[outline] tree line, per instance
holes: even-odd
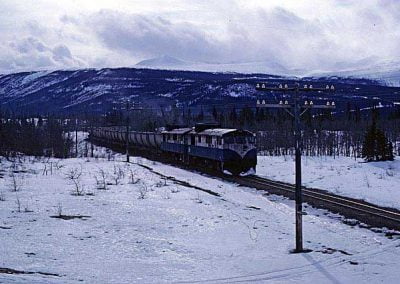
[[[196,110],[180,108],[172,108],[168,111],[162,110],[146,109],[129,111],[125,110],[113,110],[102,115],[84,113],[71,117],[57,118],[50,116],[44,121],[40,116],[36,120],[30,119],[2,119],[0,126],[0,141],[1,153],[5,154],[17,151],[33,155],[51,151],[55,157],[68,157],[71,153],[72,137],[68,137],[68,133],[77,129],[87,131],[92,127],[101,126],[126,126],[128,122],[131,130],[142,131],[153,131],[168,124],[173,125],[191,126],[199,122],[218,122],[222,127],[246,129],[257,133],[257,148],[261,155],[294,155],[294,127],[293,118],[283,110],[274,110],[250,107],[232,108],[214,106],[209,108],[201,107]],[[367,160],[374,160],[391,159],[390,152],[400,156],[400,107],[387,114],[374,107],[367,111],[362,111],[355,106],[348,105],[343,112],[336,114],[326,111],[306,111],[302,117],[302,146],[304,155],[313,156],[344,156],[358,158],[363,157]],[[375,128],[374,134],[366,134],[373,124]]]
[[[38,118],[6,118],[0,116],[0,155],[7,157],[12,157],[21,153],[26,155],[41,156],[49,156],[61,158],[65,158],[70,156],[71,151],[73,144],[73,139],[66,131],[65,127],[62,120],[51,117],[44,119],[40,117]]]
[[[303,154],[311,156],[344,156],[357,158],[364,157],[368,160],[390,159],[389,151],[400,156],[400,106],[393,110],[388,114],[371,105],[371,109],[362,111],[355,105],[348,104],[341,113],[333,114],[329,111],[306,111],[302,117],[302,138]],[[257,146],[260,153],[266,155],[294,155],[294,124],[293,119],[286,111],[251,107],[235,108],[215,107],[196,109],[173,108],[168,112],[157,112],[145,110],[131,113],[130,125],[132,130],[152,131],[156,128],[167,124],[191,126],[198,122],[217,122],[221,127],[246,129],[257,133]],[[126,113],[115,111],[107,114],[104,120],[110,125],[126,125]],[[368,137],[367,132],[374,123],[379,141],[368,144],[364,144]],[[369,145],[376,149],[370,151],[375,152],[372,159],[365,150]],[[377,155],[379,151],[388,152]],[[377,146],[383,144],[387,146]]]

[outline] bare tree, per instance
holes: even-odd
[[[6,201],[6,198],[4,193],[2,189],[0,192],[0,201]]]
[[[82,184],[81,183],[82,169],[82,165],[80,169],[76,168],[71,169],[66,175],[66,178],[71,181],[74,187],[73,193],[72,194],[77,196],[81,196],[84,195],[84,188]]]
[[[11,172],[11,179],[10,188],[12,192],[17,192],[21,190],[22,184],[23,176],[20,176],[19,180],[14,172]]]
[[[114,173],[112,177],[116,186],[117,185],[120,183],[121,179],[123,179],[125,175],[125,174],[121,166],[114,165]]]
[[[99,172],[99,177],[95,176],[97,187],[97,189],[102,190],[106,190],[108,189],[107,176],[105,171],[103,170],[105,169],[99,169],[98,174]]]
[[[131,169],[130,168],[129,179],[129,183],[131,184],[135,184],[139,182],[140,180],[139,178],[135,178],[136,174],[136,171],[135,171]]]
[[[138,199],[145,199],[148,192],[148,188],[146,184],[143,182],[142,182],[138,184],[138,188],[139,194]]]

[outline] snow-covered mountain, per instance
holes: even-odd
[[[326,71],[312,72],[308,74],[311,76],[317,77],[326,76],[334,76],[356,78],[363,78],[375,80],[379,82],[383,85],[396,87],[400,87],[400,61],[385,61],[381,62],[366,62],[363,67],[354,68],[347,68],[339,69],[336,71]]]
[[[151,68],[172,67],[176,67],[177,68],[182,67],[188,64],[188,63],[179,59],[166,55],[160,57],[144,60],[137,63],[136,66],[145,68],[147,67]]]
[[[332,70],[324,70],[312,71],[304,69],[291,69],[271,59],[269,60],[247,62],[217,63],[192,62],[179,59],[165,55],[163,56],[142,61],[136,64],[139,67],[155,69],[176,70],[202,71],[209,72],[234,72],[250,74],[255,73],[273,74],[283,76],[313,77],[317,78],[319,77],[336,76],[346,78],[364,78],[379,81],[382,85],[400,87],[400,61],[386,61],[380,62],[373,58],[367,58],[354,62],[337,62],[332,68]]]
[[[249,74],[255,73],[272,74],[283,76],[299,76],[307,73],[303,70],[289,69],[275,61],[271,60],[244,62],[218,63],[196,62],[182,60],[166,55],[163,56],[144,60],[136,64],[136,66],[146,68],[171,70],[192,71],[215,72],[233,72]]]

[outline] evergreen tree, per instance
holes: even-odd
[[[392,160],[394,160],[393,145],[391,142],[388,142],[387,147],[388,153],[387,151],[386,160],[394,161]]]
[[[374,161],[385,161],[394,159],[393,150],[393,146],[391,142],[389,142],[385,134],[381,129],[377,129],[375,119],[365,135],[365,137],[362,149],[362,156],[367,162]]]
[[[373,161],[375,158],[375,153],[376,145],[375,147],[376,129],[376,124],[374,120],[371,126],[368,130],[367,130],[362,148],[362,157],[368,162]]]

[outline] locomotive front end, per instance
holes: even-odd
[[[254,134],[248,131],[244,130],[238,130],[233,132],[227,133],[223,138],[224,157],[223,166],[224,172],[230,173],[234,175],[250,175],[255,174],[256,170],[257,158],[256,139]]]

